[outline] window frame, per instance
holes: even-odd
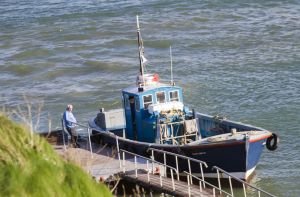
[[[180,101],[179,92],[179,90],[175,90],[173,91],[169,91],[169,101],[171,102],[176,101]],[[172,100],[171,95],[171,93],[174,93],[177,92],[177,100],[174,100],[174,97]]]
[[[153,104],[153,95],[151,94],[146,94],[148,95],[143,95],[143,105],[144,109],[148,109],[148,106],[152,104]],[[151,102],[146,102],[145,104],[145,97],[148,97],[146,96],[151,96]],[[147,107],[144,105],[147,104]]]
[[[159,91],[155,93],[156,99],[156,103],[165,103],[167,102],[166,92],[164,91]],[[163,93],[164,95],[164,102],[159,102],[158,99],[157,93],[158,94],[159,93]]]

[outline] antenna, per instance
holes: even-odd
[[[170,44],[170,57],[171,71],[171,85],[173,85],[174,87],[175,84],[173,80],[173,69],[172,56],[172,49]]]

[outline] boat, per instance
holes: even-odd
[[[89,121],[89,125],[92,129],[92,136],[94,141],[98,143],[103,143],[115,146],[118,139],[118,146],[123,149],[145,156],[150,157],[149,148],[167,151],[203,161],[207,163],[208,168],[204,169],[205,177],[209,177],[213,178],[217,176],[211,167],[216,166],[228,172],[232,175],[241,179],[246,180],[252,175],[259,161],[261,154],[265,147],[272,151],[277,148],[278,138],[276,134],[262,128],[229,120],[221,116],[213,116],[197,112],[184,104],[183,99],[183,89],[175,84],[172,78],[170,82],[161,82],[158,74],[150,74],[145,71],[147,60],[144,53],[144,47],[140,29],[139,20],[137,15],[137,35],[139,66],[139,73],[135,84],[122,90],[122,99],[123,107],[119,109],[112,109],[107,111],[101,108],[99,113]],[[191,164],[192,171],[194,175],[200,174],[199,168],[199,164]],[[188,165],[179,163],[179,169],[181,172],[188,171]],[[174,166],[176,164],[171,159],[167,159],[169,165]]]

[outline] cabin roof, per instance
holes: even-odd
[[[134,94],[144,94],[145,92],[152,91],[158,89],[181,89],[180,87],[176,86],[172,86],[168,84],[161,83],[157,83],[153,85],[143,86],[143,89],[145,89],[141,92],[138,91],[138,87],[136,86],[127,87],[121,91],[129,93]]]

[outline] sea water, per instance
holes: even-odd
[[[232,120],[248,123],[271,130],[280,136],[279,148],[273,152],[265,150],[257,167],[256,174],[250,183],[279,196],[300,196],[300,144],[299,140],[300,102],[300,4],[298,0],[275,1],[213,0],[191,1],[160,1],[156,0],[142,1],[55,0],[49,1],[31,0],[21,1],[0,0],[0,105],[9,111],[25,103],[27,98],[36,106],[42,102],[44,107],[40,113],[41,119],[38,130],[47,132],[49,120],[51,120],[51,129],[59,128],[63,111],[68,103],[74,104],[74,114],[80,122],[85,123],[97,114],[99,108],[112,109],[122,107],[120,89],[134,84],[139,68],[136,35],[136,15],[140,15],[140,25],[145,48],[145,56],[148,60],[147,72],[159,74],[161,80],[170,81],[170,66],[169,47],[172,46],[173,58],[173,73],[175,83],[184,88],[185,104],[197,111],[213,115],[220,114]]]

